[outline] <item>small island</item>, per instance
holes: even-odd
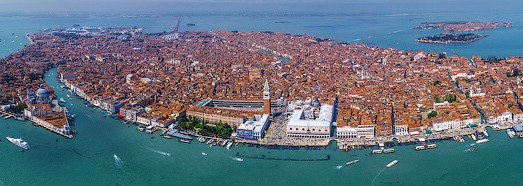
[[[424,43],[429,43],[444,44],[455,43],[464,44],[476,41],[489,36],[485,35],[478,35],[471,33],[444,33],[437,35],[424,37],[416,39],[417,42]]]
[[[457,32],[472,31],[480,30],[495,29],[502,27],[512,27],[512,23],[510,22],[486,22],[464,21],[447,21],[445,22],[427,22],[423,23],[420,25],[413,28],[414,29],[437,29]]]

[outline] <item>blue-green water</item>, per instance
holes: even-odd
[[[31,123],[0,119],[0,185],[149,185],[158,184],[181,185],[323,185],[329,184],[344,185],[466,185],[523,184],[517,176],[522,171],[520,158],[523,141],[516,139],[509,139],[505,133],[489,131],[491,142],[474,146],[476,150],[472,152],[466,151],[472,144],[471,139],[464,143],[440,142],[437,149],[418,152],[411,147],[395,147],[397,153],[385,155],[367,156],[371,150],[351,151],[347,153],[333,149],[309,151],[272,150],[245,147],[237,148],[228,151],[224,148],[212,147],[196,142],[186,144],[162,138],[156,134],[153,140],[149,134],[137,132],[134,126],[129,127],[109,118],[102,118],[104,114],[85,107],[78,98],[67,99],[67,106],[71,112],[77,114],[77,134],[74,139],[65,139],[40,127],[34,127]],[[305,33],[347,42],[362,42],[387,47],[455,53],[467,56],[476,55],[491,55],[504,56],[521,55],[523,46],[523,13],[509,11],[503,14],[481,14],[477,13],[449,14],[409,14],[397,16],[390,14],[277,16],[193,15],[182,17],[181,30],[203,30],[220,29],[250,31],[255,30],[262,31],[266,30],[299,34]],[[98,26],[143,26],[146,32],[158,32],[171,29],[176,20],[176,16],[143,18],[101,17],[75,18],[40,18],[29,16],[0,16],[0,55],[4,56],[28,43],[25,34],[29,32],[37,32],[45,28],[64,27],[76,24]],[[515,27],[481,32],[492,36],[467,45],[432,45],[413,42],[417,37],[439,33],[433,30],[409,30],[414,26],[424,21],[458,20],[512,21]],[[232,159],[236,153],[284,158],[323,158],[331,154],[330,161],[306,162],[245,159],[242,163]],[[22,137],[34,147],[25,152],[6,141],[5,136]],[[52,70],[46,74],[46,82],[53,87],[60,87],[55,77],[57,70]],[[337,166],[354,159],[361,159],[359,163],[338,170]],[[394,168],[386,169],[385,165],[395,159],[400,161]],[[66,98],[67,91],[56,90],[57,97]],[[121,159],[119,166],[115,160],[114,153]],[[195,23],[196,27],[186,27],[185,23]],[[285,21],[290,22],[279,24],[274,21]],[[202,152],[209,154],[203,157]]]

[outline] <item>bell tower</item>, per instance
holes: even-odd
[[[266,79],[263,90],[263,94],[264,108],[264,112],[262,113],[270,115],[271,113],[271,107],[270,92],[270,88],[268,82],[268,80]]]

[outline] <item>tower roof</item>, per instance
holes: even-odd
[[[269,90],[269,84],[267,78],[264,85],[264,90]]]

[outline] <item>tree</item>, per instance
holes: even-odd
[[[435,102],[438,103],[442,103],[443,102],[439,96],[434,96]]]
[[[518,69],[514,69],[513,71],[513,75],[514,77],[522,75],[521,74],[521,73]]]
[[[468,92],[466,92],[465,95],[467,98],[470,98],[470,93]]]
[[[514,106],[514,104],[512,102],[508,104],[508,108],[510,108]]]
[[[432,111],[428,114],[428,118],[436,117],[437,115],[437,111]]]

